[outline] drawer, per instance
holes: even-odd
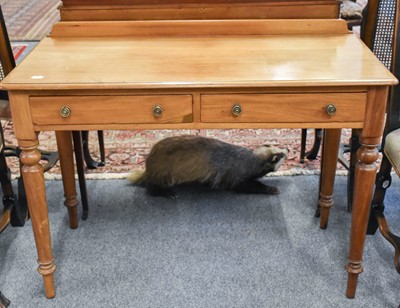
[[[60,96],[44,97],[34,96],[30,97],[30,104],[33,123],[36,125],[49,125],[66,124],[70,125],[79,124],[107,124],[160,123],[188,123],[193,121],[192,110],[192,95],[134,95],[132,96]]]
[[[365,93],[309,93],[307,94],[231,94],[201,95],[201,122],[216,123],[216,122],[225,123],[284,123],[305,122],[309,123],[316,122],[364,122],[364,117],[367,97]],[[332,105],[335,107],[330,109],[334,114],[330,115],[327,111],[327,105]]]

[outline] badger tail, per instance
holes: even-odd
[[[128,175],[127,180],[131,183],[137,185],[141,185],[145,184],[146,173],[145,170],[134,170],[133,172]]]

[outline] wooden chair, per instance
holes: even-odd
[[[380,168],[376,178],[376,185],[372,202],[370,219],[367,231],[367,234],[374,234],[378,228],[383,236],[392,244],[395,250],[394,262],[396,270],[400,275],[400,237],[392,233],[384,216],[384,200],[386,191],[390,186],[392,180],[391,175],[392,167],[400,177],[400,84],[391,88],[388,100],[387,115],[386,123],[382,143],[382,160]],[[400,24],[399,0],[382,1],[370,1],[368,16],[373,21],[366,28],[366,42],[372,46],[373,51],[379,56],[384,57],[384,63],[390,66],[393,74],[398,78],[400,77],[400,34],[399,30]],[[387,45],[391,47],[389,52],[383,48]],[[386,30],[389,26],[391,30]],[[383,26],[379,23],[385,23]]]

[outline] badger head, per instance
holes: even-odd
[[[259,158],[269,163],[273,168],[273,172],[277,170],[284,162],[288,157],[288,150],[268,145],[263,145],[253,150],[254,155]]]

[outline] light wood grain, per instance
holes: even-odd
[[[104,120],[104,123],[98,124],[79,124],[75,125],[61,124],[34,125],[34,129],[38,131],[83,130],[127,130],[144,129],[148,130],[167,129],[263,129],[286,128],[346,128],[361,128],[364,126],[364,122],[324,122],[291,122],[247,123],[188,123],[168,124],[170,123],[162,124],[142,124],[138,123],[124,124],[119,124],[107,123]]]
[[[173,20],[196,19],[259,19],[265,19],[282,18],[286,19],[293,18],[302,18],[306,19],[319,18],[336,18],[338,15],[338,5],[315,5],[307,4],[309,5],[285,6],[275,6],[225,7],[208,7],[206,8],[186,7],[178,9],[169,7],[160,8],[114,7],[110,9],[106,7],[83,7],[67,8],[61,7],[60,12],[61,20],[66,21],[85,21],[118,20]]]
[[[379,115],[385,114],[387,102],[385,101],[384,103],[378,104],[375,102],[379,101],[388,96],[389,87],[377,87],[372,90],[368,92],[367,105],[367,111],[365,115],[366,126],[363,131],[362,136],[364,143],[369,144],[375,144],[377,145],[381,143],[381,139],[383,132],[385,121],[384,117],[379,117]]]
[[[353,198],[352,221],[350,233],[350,245],[348,261],[346,268],[348,275],[348,280],[346,296],[350,298],[355,298],[358,275],[363,271],[362,264],[362,258],[371,204],[373,189],[378,169],[376,161],[379,157],[378,147],[380,143],[383,132],[385,119],[385,114],[389,87],[372,87],[368,94],[367,111],[365,115],[365,126],[360,139],[361,148],[357,151],[357,157],[358,161],[356,165],[355,176],[355,186]]]
[[[38,262],[39,264],[38,271],[43,277],[46,297],[51,298],[55,297],[54,277],[54,273],[56,269],[52,254],[50,230],[48,215],[48,210],[46,196],[46,191],[42,166],[39,162],[41,158],[41,155],[37,148],[38,144],[36,135],[32,140],[17,140],[21,151],[19,157],[22,164],[21,173],[23,177],[25,190],[29,209],[30,217],[38,255]]]
[[[106,118],[108,123],[120,124],[135,123],[189,123],[193,121],[192,108],[192,95],[148,95],[146,96],[74,96],[42,97],[31,97],[30,102],[32,113],[32,120],[35,125],[61,124],[66,125],[89,124],[102,124]],[[60,109],[64,106],[68,106],[71,110],[71,115],[65,118],[60,115]],[[160,105],[163,109],[162,115],[157,117],[153,115],[153,106]]]
[[[339,3],[335,0],[279,0],[257,1],[233,1],[229,0],[213,1],[132,1],[123,0],[121,1],[104,0],[98,1],[87,0],[75,1],[67,0],[59,7],[61,20],[65,21],[114,20],[167,20],[200,19],[260,19],[271,18],[275,19],[288,18],[292,19],[299,18],[338,18],[339,14]]]
[[[190,36],[251,35],[279,35],[283,34],[292,35],[300,35],[345,34],[349,33],[346,22],[338,19],[293,19],[289,22],[284,19],[241,19],[237,20],[161,20],[139,21],[67,21],[56,23],[53,27],[51,33],[51,37],[101,37],[124,36],[176,36],[180,37],[185,36]]]
[[[76,6],[96,6],[100,5],[105,6],[114,5],[153,5],[157,6],[178,4],[176,5],[201,4],[199,5],[209,4],[219,4],[223,5],[246,4],[252,4],[275,3],[283,2],[296,3],[333,3],[329,0],[292,0],[288,1],[276,0],[214,0],[94,0],[62,0],[63,5],[67,7]]]
[[[72,135],[70,131],[57,131],[56,133],[57,147],[59,151],[60,164],[63,181],[64,194],[65,198],[64,204],[68,209],[70,228],[75,230],[78,226],[78,222],[77,207],[79,203],[77,198],[77,194],[75,184],[75,180],[74,173],[75,175],[74,160],[72,139]]]
[[[338,161],[338,157],[339,147],[341,135],[341,129],[324,129],[324,140],[322,148],[321,171],[320,184],[319,199],[318,206],[320,209],[320,229],[326,229],[328,225],[329,216],[331,207],[334,205],[333,201],[334,185],[337,165]]]
[[[37,141],[37,135],[34,130],[33,125],[31,118],[31,111],[29,107],[29,97],[26,93],[22,93],[17,91],[9,93],[10,104],[11,110],[13,117],[14,128],[14,132],[16,136],[19,141],[19,146],[32,145],[32,140]]]
[[[158,89],[199,88],[204,89],[230,87],[230,88],[263,87],[302,87],[391,85],[397,82],[395,78],[362,43],[355,35],[308,35],[292,36],[288,35],[254,36],[190,37],[153,37],[75,38],[45,38],[20,65],[3,80],[2,85],[3,89],[36,90],[120,89]]]
[[[66,3],[59,7],[61,20],[66,21],[113,20],[173,20],[196,19],[251,19],[310,18],[314,19],[321,18],[338,18],[339,14],[339,6],[337,0],[309,1],[294,1],[282,0],[280,1],[246,2],[246,1],[237,2],[221,3],[216,2],[208,3],[201,2],[197,3],[190,3],[150,4],[132,3],[123,5],[108,1],[109,3],[88,2],[82,1],[75,5]]]
[[[326,93],[322,94],[262,94],[206,95],[202,95],[201,102],[201,122],[227,123],[280,122],[334,122],[363,121],[364,117],[366,102],[366,93],[354,93],[350,94],[340,93]],[[334,104],[337,110],[335,115],[329,116],[326,111],[327,104]],[[237,116],[232,113],[232,107],[235,105],[240,105],[242,109],[241,114]]]

